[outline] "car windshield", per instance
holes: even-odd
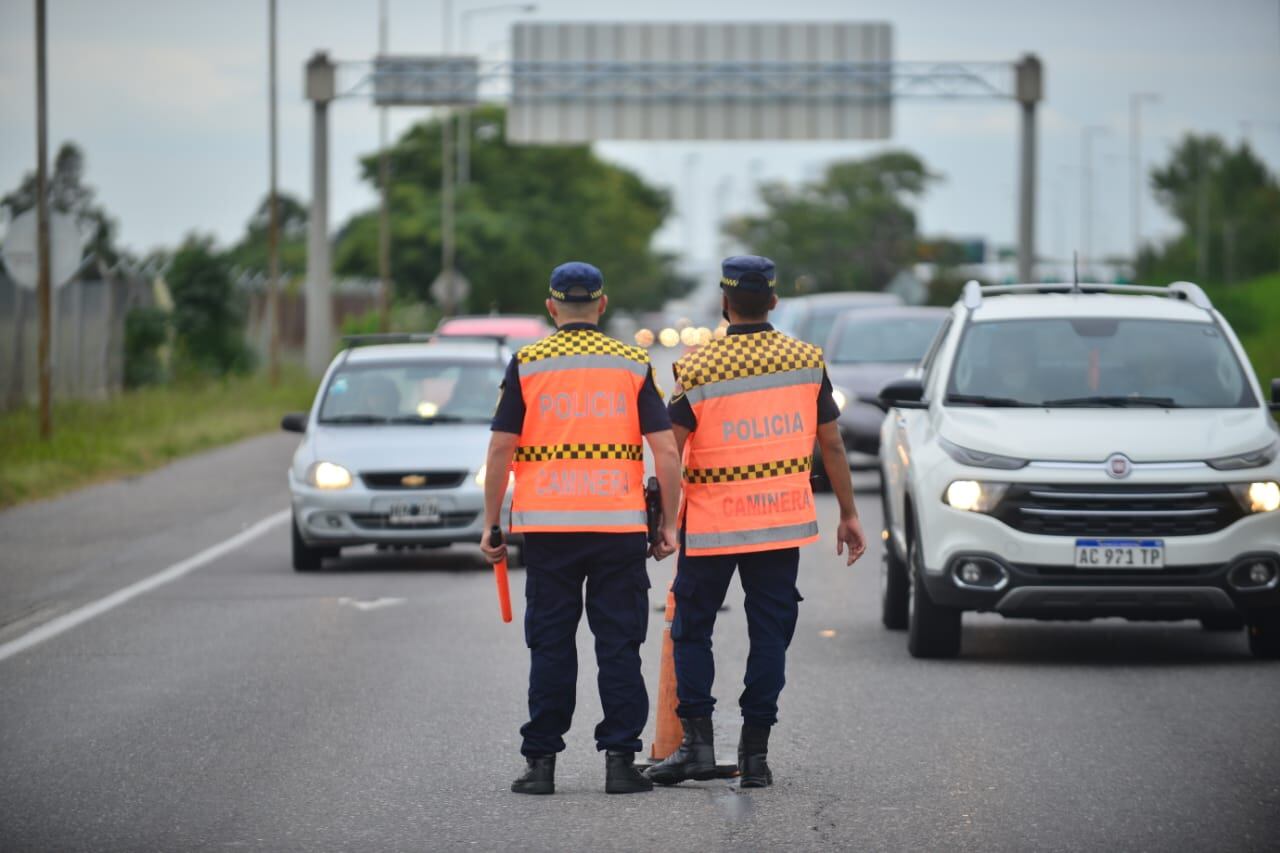
[[[916,363],[923,357],[942,323],[945,315],[925,317],[893,317],[846,321],[839,326],[836,340],[831,342],[826,355],[832,363],[880,363],[897,362]]]
[[[1124,318],[1045,318],[1028,320],[976,322],[967,329],[959,345],[945,402],[951,405],[1078,407],[1145,407],[1236,408],[1257,404],[1239,360],[1220,329],[1210,323]]]
[[[346,364],[332,378],[326,390],[319,417],[320,423],[382,424],[389,423],[431,423],[465,421],[482,422],[491,419],[504,370],[497,362],[432,361]]]

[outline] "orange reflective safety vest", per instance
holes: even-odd
[[[696,417],[697,427],[685,443],[683,511],[686,553],[693,556],[764,551],[808,544],[817,539],[818,529],[809,475],[817,428],[817,407],[824,367],[821,349],[772,330],[727,336],[681,358],[675,366],[676,378]]]
[[[642,532],[647,529],[643,489],[642,438],[637,401],[651,367],[645,350],[628,346],[594,329],[563,330],[519,350],[515,359],[526,412],[514,459],[515,485],[511,514],[513,532]]]

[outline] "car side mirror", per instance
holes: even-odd
[[[924,386],[919,378],[901,378],[893,381],[884,386],[879,393],[879,399],[884,408],[919,409],[928,409],[928,402],[923,400]]]
[[[308,417],[307,413],[296,412],[286,414],[282,417],[281,424],[282,430],[290,432],[301,433],[305,433],[307,424]]]
[[[887,411],[887,406],[878,395],[864,394],[856,394],[856,399],[860,402],[875,406],[883,411]]]
[[[1271,381],[1271,402],[1269,407],[1273,412],[1280,411],[1280,378],[1273,378]]]

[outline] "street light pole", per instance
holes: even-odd
[[[312,175],[312,190],[307,261],[305,351],[307,369],[313,377],[322,376],[332,356],[331,336],[332,331],[331,270],[328,234],[328,106],[336,95],[335,66],[325,53],[318,52],[307,62],[305,81],[306,96],[313,104]]]
[[[455,261],[454,204],[454,171],[451,126],[451,109],[446,106],[441,109],[441,145],[442,261],[442,274],[445,278],[443,314],[446,318],[454,315],[457,305],[456,278],[454,272]],[[443,55],[447,58],[451,50],[452,0],[442,0],[443,22]]]
[[[1092,259],[1092,236],[1093,202],[1092,139],[1096,134],[1105,133],[1107,128],[1103,126],[1090,125],[1082,128],[1081,137],[1082,152],[1081,181],[1081,233],[1080,237],[1081,249],[1080,255],[1083,267],[1087,271]]]
[[[1019,199],[1018,279],[1023,282],[1033,282],[1035,274],[1036,142],[1036,108],[1043,95],[1043,66],[1037,56],[1027,55],[1016,64],[1016,93],[1021,115],[1021,129]]]
[[[1153,93],[1131,93],[1130,98],[1130,153],[1131,187],[1131,250],[1135,271],[1141,247],[1141,208],[1142,204],[1141,143],[1141,106],[1143,102],[1153,103],[1159,100],[1159,96]]]
[[[42,439],[49,440],[52,435],[51,396],[51,354],[52,298],[50,234],[47,183],[47,91],[46,8],[45,0],[36,0],[36,86],[37,138],[36,201],[37,215],[37,284],[39,319],[38,358],[39,392],[39,431]]]
[[[280,345],[279,328],[279,244],[277,110],[277,70],[276,57],[277,33],[276,0],[270,0],[269,5],[269,178],[269,231],[268,238],[269,274],[267,307],[266,314],[269,324],[268,371],[270,384],[275,387],[279,382],[279,349]]]

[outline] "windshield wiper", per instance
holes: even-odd
[[[948,394],[943,402],[993,407],[1031,407],[1036,405],[1035,403],[1011,398],[969,394]]]
[[[1169,408],[1181,407],[1173,398],[1150,396],[1093,395],[1089,396],[1045,400],[1043,404],[1047,407],[1094,406],[1127,407],[1132,406],[1139,406]]]
[[[457,423],[462,422],[467,419],[460,416],[451,414],[438,414],[430,416],[404,415],[390,418],[387,422],[399,424],[422,424],[445,423]]]
[[[324,424],[366,424],[385,423],[389,420],[383,416],[371,414],[346,414],[327,417],[319,419],[319,423]]]

